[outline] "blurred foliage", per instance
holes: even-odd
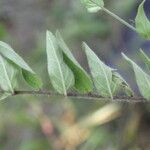
[[[143,104],[107,103],[98,101],[77,99],[65,99],[61,97],[29,96],[16,96],[0,102],[0,150],[64,150],[146,150],[150,150],[150,104]],[[133,80],[132,76],[126,65],[121,59],[120,51],[128,49],[127,53],[131,55],[143,44],[143,41],[130,31],[108,16],[102,13],[96,14],[88,14],[79,1],[69,0],[61,0],[57,1],[51,0],[46,0],[40,1],[32,0],[12,0],[13,4],[8,0],[1,0],[0,3],[1,8],[0,13],[0,40],[7,42],[12,45],[15,50],[27,61],[42,78],[46,89],[51,87],[46,68],[45,35],[46,29],[54,30],[60,29],[65,40],[72,50],[75,56],[82,66],[88,70],[87,62],[81,48],[81,42],[86,41],[106,63],[112,66],[117,66],[122,69],[123,74],[132,86]],[[129,0],[123,1],[116,0],[106,1],[106,6],[114,12],[123,17],[130,22],[134,16],[139,1],[133,1]],[[27,88],[23,81],[24,88]]]

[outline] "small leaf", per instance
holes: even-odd
[[[87,93],[91,91],[92,91],[92,82],[89,76],[76,60],[69,49],[64,41],[61,36],[59,32],[57,32],[56,35],[58,43],[63,52],[64,56],[64,60],[65,62],[70,68],[74,74],[75,80],[75,85],[74,85],[77,90],[82,93]]]
[[[18,71],[16,66],[8,61],[6,60],[0,55],[0,100],[2,100],[6,98],[12,94],[14,93],[14,89],[16,86],[17,79],[16,76]]]
[[[122,55],[126,61],[127,61],[132,65],[135,75],[137,84],[139,88],[140,92],[143,96],[145,98],[149,100],[150,100],[150,76],[146,73],[134,62],[124,54],[122,52]]]
[[[35,73],[33,71],[21,57],[7,44],[1,41],[0,42],[0,51],[1,55],[10,60],[20,67],[21,68],[28,71],[32,73]]]
[[[66,95],[67,95],[67,90],[71,88],[74,84],[74,76],[72,72],[68,66],[65,63],[63,59],[63,56],[62,51],[60,51],[56,42],[56,38],[54,36],[51,32],[47,31],[47,49],[46,47],[47,51],[48,69],[48,71],[51,81],[52,84],[55,89],[56,90],[60,93]]]
[[[111,88],[112,76],[112,69],[105,65],[96,55],[88,46],[86,43],[83,43],[84,48],[85,46],[85,50],[87,57],[88,61],[92,76],[93,76],[94,83],[96,88],[98,92],[100,92],[101,95],[105,97],[111,97],[112,100],[113,98],[113,93]]]
[[[140,55],[143,61],[149,70],[150,72],[150,58],[146,55],[142,49],[140,51]]]
[[[91,69],[91,73],[93,78],[94,84],[98,93],[100,93],[101,96],[106,97],[111,97],[112,100],[114,95],[115,97],[120,91],[120,89],[124,89],[122,91],[127,94],[127,95],[132,96],[132,91],[127,83],[121,76],[119,73],[117,73],[115,69],[109,67],[102,62],[96,55],[87,45],[86,43],[83,43],[83,45],[85,48],[85,50],[87,57],[90,69]]]
[[[15,77],[16,79],[16,72],[17,72],[16,68],[11,65],[13,64],[8,63],[0,54],[0,87],[3,91],[13,93],[14,91],[14,85],[13,82]]]
[[[83,3],[89,12],[94,13],[99,11],[100,10],[104,7],[104,1],[102,0],[81,0],[81,3]]]
[[[146,15],[145,16],[144,7],[145,0],[139,5],[139,6],[137,14],[135,21],[136,25],[136,28],[139,34],[143,37],[149,40],[150,38],[150,22]]]
[[[18,86],[17,76],[19,73],[19,69],[17,65],[16,65],[12,62],[4,58],[3,60],[4,60],[7,72],[8,72],[8,75],[10,75],[10,78],[13,89],[16,89]]]
[[[0,54],[6,58],[11,61],[22,69],[23,72],[26,72],[26,76],[23,75],[24,78],[27,83],[34,88],[40,88],[42,86],[42,82],[37,76],[34,72],[22,58],[7,44],[1,41],[0,42]],[[31,77],[33,81],[34,80],[31,84],[31,81],[28,80],[31,79]],[[35,83],[36,80],[39,83]]]

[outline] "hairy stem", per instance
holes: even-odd
[[[113,99],[113,100],[110,98],[106,98],[101,96],[97,94],[91,94],[93,93],[85,94],[69,93],[68,92],[67,96],[52,92],[46,91],[15,91],[13,95],[13,96],[20,95],[38,95],[53,96],[58,96],[66,98],[68,97],[69,98],[73,98],[81,100],[95,100],[110,102],[120,102],[133,103],[137,103],[150,102],[150,101],[148,101],[145,99],[141,97],[133,97],[119,96],[115,96]]]

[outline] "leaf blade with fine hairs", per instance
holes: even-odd
[[[135,19],[136,28],[139,34],[143,37],[149,40],[150,40],[150,22],[146,15],[145,16],[144,7],[145,0],[143,0],[143,1],[139,6],[136,18]]]
[[[27,83],[31,86],[33,87],[40,88],[42,85],[42,81],[40,79],[35,73],[22,58],[7,44],[1,41],[0,42],[0,54],[7,59],[11,61],[18,66],[24,71],[22,72],[28,72],[28,77],[24,78]],[[34,86],[32,82],[32,85],[31,82],[27,79],[32,78],[35,82],[35,80],[39,82],[41,83],[39,84],[40,83],[36,83]],[[23,77],[25,77],[24,75]]]
[[[81,0],[81,3],[86,7],[89,12],[93,13],[97,12],[102,9],[103,6],[104,8],[104,1],[102,0]]]
[[[85,47],[85,52],[87,56],[89,66],[91,70],[91,72],[95,86],[97,90],[102,96],[107,97],[111,97],[109,98],[113,99],[113,94],[111,89],[112,75],[112,70],[114,70],[110,68],[103,63],[96,55],[88,46],[86,43],[83,43],[84,49]]]
[[[137,84],[141,94],[142,94],[142,96],[148,100],[150,100],[150,91],[149,93],[150,89],[150,76],[146,73],[133,61],[129,58],[123,53],[122,54],[123,58],[132,65],[135,75]]]
[[[0,55],[0,89],[2,90],[0,94],[0,100],[4,99],[10,95],[14,93],[14,89],[16,86],[16,76],[18,71],[16,67],[17,66],[15,66],[6,60]]]
[[[150,58],[146,55],[142,49],[140,49],[140,55],[143,61],[149,70],[150,72]]]
[[[10,60],[21,68],[28,71],[32,73],[35,73],[33,71],[21,57],[7,44],[1,41],[0,42],[0,51],[1,55]]]
[[[89,76],[86,72],[77,61],[74,57],[64,41],[59,32],[57,30],[56,35],[56,37],[59,45],[63,52],[64,56],[64,60],[65,62],[70,68],[74,74],[75,80],[75,85],[74,85],[77,90],[82,93],[87,93],[91,91],[92,91],[92,82]]]
[[[74,84],[74,76],[72,72],[68,66],[64,63],[62,51],[59,50],[57,45],[55,36],[51,33],[52,32],[47,31],[47,35],[46,35],[47,40],[46,45],[47,55],[48,67],[48,71],[51,81],[52,84],[56,91],[60,93],[61,94],[67,95],[67,90],[69,90]]]
[[[130,97],[134,95],[133,91],[132,90],[129,85],[120,74],[114,71],[113,70],[112,82],[113,80],[112,86],[113,84],[112,89],[114,90],[112,90],[114,95],[116,95],[118,93],[123,91],[124,93]]]
[[[87,56],[88,62],[90,67],[94,82],[95,86],[97,90],[100,94],[101,95],[105,97],[111,97],[112,100],[114,95],[115,96],[120,93],[120,92],[125,94],[126,95],[131,96],[129,97],[133,96],[133,93],[129,85],[128,84],[119,73],[117,73],[115,69],[111,68],[103,63],[89,47],[84,42],[85,51]]]

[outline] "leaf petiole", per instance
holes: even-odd
[[[104,7],[103,6],[102,10],[117,20],[132,30],[136,32],[137,32],[136,28],[131,25],[121,18],[107,9]]]
[[[117,20],[121,23],[123,24],[132,30],[136,32],[137,32],[136,28],[135,27],[131,25],[127,22],[121,18],[117,15],[110,11],[104,7],[102,7],[98,4],[92,0],[90,0],[91,2],[95,4],[99,7],[102,9],[100,10],[104,10],[103,11],[111,16]]]

